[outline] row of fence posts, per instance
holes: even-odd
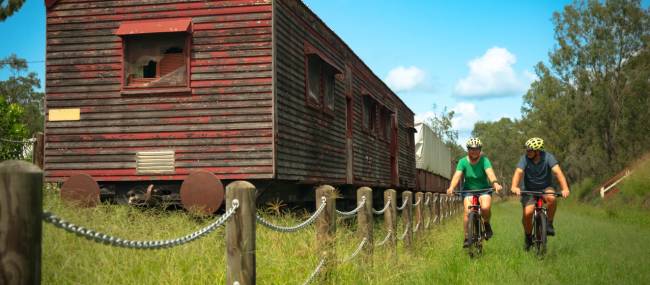
[[[226,284],[255,284],[255,230],[256,226],[255,188],[251,183],[244,181],[236,181],[226,186],[226,210],[231,208],[236,198],[240,208],[226,224],[227,271]],[[402,194],[402,222],[405,228],[403,236],[404,247],[408,248],[413,246],[413,240],[424,235],[425,230],[436,219],[435,223],[440,223],[451,215],[462,210],[462,204],[460,199],[436,193],[415,193],[415,205],[413,201],[413,193],[405,190]],[[319,275],[321,279],[327,279],[334,271],[337,264],[337,256],[335,248],[336,222],[337,217],[336,208],[337,193],[334,187],[327,185],[322,185],[315,190],[316,210],[320,207],[323,200],[326,204],[324,209],[315,221],[316,237],[316,249],[323,263]],[[374,214],[372,189],[368,187],[360,187],[357,191],[357,205],[365,201],[364,205],[359,210],[357,214],[357,230],[359,241],[365,240],[365,245],[362,250],[363,258],[367,260],[372,256],[375,245],[373,240]],[[384,190],[384,205],[390,204],[383,213],[386,232],[390,233],[386,244],[395,255],[397,251],[397,191],[392,189]]]
[[[34,165],[23,161],[4,161],[0,167],[0,284],[40,284],[42,222],[43,208],[42,201],[43,175],[41,170]],[[226,279],[227,284],[255,284],[256,276],[256,206],[254,185],[246,181],[235,181],[226,186],[226,211],[237,205],[237,209],[226,223],[226,258],[227,262]],[[402,194],[402,219],[405,229],[403,236],[404,246],[408,248],[413,246],[413,234],[421,236],[430,223],[440,223],[450,215],[462,209],[458,199],[431,193],[416,193],[414,205],[412,192],[405,190]],[[321,279],[326,279],[333,273],[337,263],[335,247],[336,223],[337,218],[336,205],[337,194],[335,188],[324,184],[316,189],[315,197],[317,210],[325,200],[325,208],[315,221],[317,250],[323,264],[319,275]],[[365,200],[365,204],[357,212],[358,236],[360,241],[365,240],[363,255],[367,258],[373,254],[374,245],[373,236],[374,214],[372,188],[362,187],[357,190],[357,204]],[[389,204],[388,208],[383,212],[385,227],[389,237],[385,244],[393,253],[397,254],[397,192],[392,189],[384,191],[384,205]],[[415,211],[415,222],[413,218],[413,207]]]

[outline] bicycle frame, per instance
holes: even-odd
[[[554,193],[547,193],[535,191],[521,191],[520,194],[524,195],[531,195],[535,201],[535,206],[533,214],[533,230],[532,234],[533,238],[533,245],[534,245],[538,255],[544,255],[546,251],[547,243],[547,210],[545,206],[545,202],[544,195],[549,195],[560,196],[560,194]]]
[[[482,242],[485,232],[481,213],[480,200],[480,196],[484,194],[489,194],[493,192],[492,188],[484,189],[468,191],[458,191],[454,193],[457,195],[470,194],[471,196],[470,204],[468,207],[469,212],[468,215],[468,240],[470,241],[470,245],[468,248],[468,252],[471,257],[482,253]]]

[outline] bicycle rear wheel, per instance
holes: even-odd
[[[534,226],[535,236],[534,240],[537,254],[540,256],[544,255],[546,253],[547,245],[547,218],[546,214],[541,210],[535,217]]]
[[[468,253],[470,257],[474,257],[481,253],[482,250],[480,242],[480,217],[477,212],[470,212],[468,215],[468,236],[469,242]]]

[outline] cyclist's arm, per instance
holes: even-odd
[[[448,189],[447,188],[447,193],[449,196],[458,185],[463,174],[463,172],[457,169],[453,176]]]
[[[521,179],[523,176],[524,171],[520,168],[516,168],[512,179],[511,190],[514,194],[519,195],[521,190],[519,187],[521,180]]]
[[[502,187],[501,186],[497,181],[497,178],[492,167],[485,169],[486,174],[488,178],[488,180],[497,193],[499,193],[500,192]]]
[[[562,195],[564,198],[568,197],[570,192],[569,189],[567,181],[558,163],[556,165],[552,167],[552,171],[556,177],[559,183],[562,190]]]

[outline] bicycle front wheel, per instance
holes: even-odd
[[[535,217],[535,229],[534,227],[535,235],[535,241],[534,239],[536,250],[538,255],[542,256],[546,253],[547,245],[547,218],[546,214],[541,210]]]
[[[477,212],[470,212],[468,215],[468,230],[469,246],[468,251],[471,258],[479,254],[481,249],[480,240],[480,217]]]

